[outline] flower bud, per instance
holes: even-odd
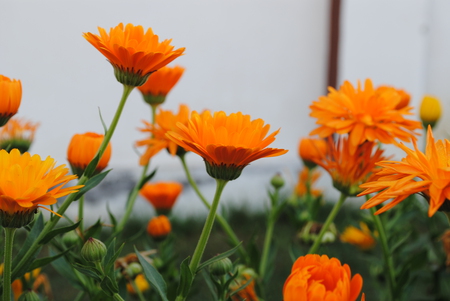
[[[33,291],[29,290],[31,291],[23,292],[25,293],[21,294],[18,300],[19,301],[39,301],[41,300],[37,294]]]
[[[62,236],[62,240],[65,245],[65,246],[69,248],[78,244],[82,241],[81,240],[78,234],[74,231],[69,231]]]
[[[97,262],[102,260],[106,254],[107,253],[107,249],[104,243],[99,240],[96,239],[92,237],[88,239],[84,245],[81,250],[81,255],[86,261],[91,262]]]
[[[156,241],[161,241],[163,240],[170,234],[171,230],[171,224],[168,218],[164,215],[160,215],[160,216],[152,218],[148,224],[147,229],[148,234]]]
[[[133,262],[129,264],[126,269],[126,274],[132,279],[137,278],[135,277],[143,272],[143,269],[140,263],[134,262]]]
[[[425,129],[427,129],[429,124],[432,128],[433,128],[437,122],[440,118],[442,110],[440,102],[438,98],[428,95],[427,95],[423,97],[422,102],[420,108],[420,118]]]
[[[230,259],[228,258],[224,258],[222,259],[212,263],[209,267],[209,270],[211,274],[218,277],[223,276],[232,271],[233,267],[233,265]]]
[[[283,177],[279,174],[274,175],[271,180],[271,184],[275,189],[279,189],[284,186],[285,182]]]

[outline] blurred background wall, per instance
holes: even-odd
[[[271,124],[273,130],[281,128],[273,147],[290,149],[285,156],[256,161],[246,168],[241,178],[229,184],[224,197],[236,203],[251,201],[252,206],[262,208],[261,204],[266,202],[265,191],[273,174],[282,171],[291,187],[295,183],[301,164],[297,154],[298,141],[314,128],[314,120],[308,117],[310,103],[326,92],[329,40],[330,0],[224,1],[212,0],[177,1],[132,0],[28,1],[0,0],[0,74],[21,80],[23,87],[22,105],[18,115],[41,123],[31,152],[54,157],[61,164],[66,162],[66,148],[73,134],[89,131],[102,132],[99,111],[107,125],[111,121],[123,88],[114,78],[112,68],[105,58],[82,37],[83,32],[97,32],[97,26],[108,29],[121,22],[150,27],[163,39],[170,38],[175,47],[186,47],[186,54],[174,63],[186,67],[186,73],[168,97],[163,108],[177,110],[179,103],[187,103],[192,110],[223,110],[229,113],[240,111]],[[450,3],[444,0],[341,0],[338,85],[347,79],[354,83],[371,77],[375,85],[388,84],[411,92],[413,105],[417,106],[424,93],[430,93],[440,97],[447,112],[450,95],[449,78],[450,24],[445,12],[449,11]],[[116,187],[115,181],[122,182],[125,190],[139,175],[138,156],[133,148],[135,141],[145,136],[136,130],[142,119],[149,119],[150,111],[135,90],[129,99],[112,141],[114,153],[109,166],[115,170],[108,185]],[[158,179],[184,179],[178,160],[162,152],[152,162],[152,167],[158,167]],[[212,194],[212,180],[205,174],[202,159],[192,153],[187,160],[207,192]],[[202,206],[192,192],[187,188],[175,210],[181,213],[196,213]],[[110,201],[123,195],[99,193],[91,199],[105,198]],[[438,126],[438,135],[445,135],[445,121]],[[150,207],[142,201],[137,206]],[[330,185],[325,176],[323,185]],[[147,214],[146,208],[138,214]]]

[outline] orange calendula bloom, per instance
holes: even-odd
[[[5,76],[0,75],[0,126],[4,126],[9,120],[13,116],[17,113],[21,102],[22,94],[22,86],[20,80],[11,79]]]
[[[70,170],[63,165],[55,167],[55,160],[49,157],[42,161],[39,155],[32,156],[27,152],[22,155],[16,148],[9,153],[4,150],[0,150],[0,221],[3,227],[19,228],[26,225],[31,222],[38,207],[50,210],[41,206],[55,204],[59,198],[78,191],[84,185],[80,185],[63,188],[64,185],[77,178],[75,175],[66,175]]]
[[[353,87],[351,83],[347,81],[337,90],[330,87],[328,95],[320,97],[318,101],[314,101],[310,107],[312,111],[310,116],[317,118],[316,122],[320,127],[312,131],[311,135],[318,135],[323,138],[336,134],[349,134],[350,151],[353,155],[358,146],[366,141],[379,141],[385,144],[392,144],[398,139],[407,142],[415,139],[415,130],[422,128],[421,123],[417,121],[406,119],[403,115],[412,115],[411,111],[412,107],[408,106],[401,107],[402,98],[396,89],[386,89],[377,91],[373,86],[371,80],[366,79],[364,89],[359,82],[357,88]]]
[[[311,169],[315,167],[317,163],[314,163],[314,159],[320,158],[327,150],[327,142],[323,139],[304,138],[300,140],[299,147],[298,152],[299,150],[299,155],[303,161],[304,165]]]
[[[257,276],[255,272],[250,268],[248,268],[240,264],[237,268],[239,271],[237,278],[231,283],[230,288],[231,292],[236,291],[246,284],[247,286],[239,291],[234,295],[231,298],[232,301],[240,301],[244,300],[249,301],[258,301],[259,299],[256,293],[255,288],[255,279]],[[251,282],[247,285],[248,281]]]
[[[39,124],[17,118],[11,118],[7,124],[0,129],[0,149],[10,150],[16,148],[22,153],[28,151],[34,139],[35,132]]]
[[[382,94],[383,93],[389,90],[392,92],[397,93],[400,98],[400,102],[397,104],[395,108],[397,109],[401,109],[409,105],[411,97],[409,93],[408,94],[405,90],[399,89],[397,89],[391,86],[388,86],[384,85],[382,86],[378,86],[376,89],[376,93]]]
[[[360,209],[367,209],[380,204],[390,199],[393,199],[390,203],[384,206],[375,213],[379,214],[393,207],[414,193],[418,193],[424,196],[429,202],[429,206],[428,215],[431,217],[437,210],[450,211],[450,206],[449,202],[450,196],[450,142],[448,139],[435,141],[431,128],[429,125],[427,136],[427,142],[425,154],[419,150],[416,143],[414,141],[414,151],[402,144],[398,144],[400,148],[405,151],[406,157],[399,161],[384,161],[377,163],[381,168],[376,174],[372,181],[359,186],[365,190],[358,195],[365,195],[380,192],[365,203]]]
[[[147,199],[154,207],[158,214],[169,214],[173,206],[181,192],[182,192],[183,186],[182,184],[175,182],[158,182],[156,183],[147,183],[141,188],[140,193],[143,197]]]
[[[363,190],[358,186],[365,182],[373,173],[376,169],[376,163],[386,159],[383,155],[383,150],[378,147],[375,142],[366,142],[358,146],[352,154],[349,138],[345,138],[340,136],[335,144],[331,137],[328,138],[328,152],[319,160],[314,161],[327,171],[332,177],[334,187],[347,196],[355,196]]]
[[[366,224],[360,221],[360,229],[356,227],[352,226],[348,226],[340,236],[340,241],[351,244],[356,246],[362,250],[367,250],[372,249],[375,245],[376,241],[372,235],[372,233]]]
[[[139,87],[138,88],[142,94],[145,102],[151,105],[157,105],[162,104],[165,100],[167,95],[172,89],[180,79],[184,72],[185,68],[178,66],[171,67],[165,66],[160,69],[156,72],[152,74],[149,78],[146,83]]]
[[[175,130],[177,128],[176,124],[179,123],[186,125],[188,124],[190,111],[188,106],[182,104],[179,108],[179,112],[176,114],[169,110],[160,109],[155,119],[155,124],[152,124],[146,121],[143,121],[145,127],[140,129],[141,132],[150,133],[150,138],[141,140],[136,143],[137,146],[148,146],[145,152],[140,159],[140,165],[146,165],[152,157],[161,151],[161,150],[166,148],[172,156],[178,155],[183,156],[187,152],[166,136],[166,132]]]
[[[169,219],[164,215],[159,215],[159,216],[152,218],[149,222],[147,226],[147,233],[156,241],[161,241],[163,240],[170,234],[171,230],[171,224]]]
[[[330,258],[325,255],[308,254],[308,255],[299,257],[294,264],[290,275],[285,282],[283,290],[283,301],[307,301],[311,300],[318,301],[334,300],[345,301],[355,301],[360,293],[362,288],[363,280],[361,276],[357,274],[352,277],[350,268],[347,264],[341,265],[341,262],[336,258]]]
[[[227,115],[224,111],[216,112],[212,115],[208,110],[200,114],[194,111],[192,114],[187,126],[179,123],[174,131],[169,131],[166,136],[185,149],[196,153],[202,157],[205,161],[208,174],[214,178],[228,181],[233,180],[239,177],[244,167],[253,161],[261,158],[279,156],[285,154],[287,150],[266,147],[273,142],[279,130],[276,131],[266,137],[270,129],[270,125],[265,125],[262,119],[251,120],[250,115],[245,115],[240,112]]]
[[[321,196],[322,195],[322,191],[318,189],[314,189],[313,186],[317,181],[321,174],[319,171],[315,170],[316,169],[311,170],[307,167],[306,167],[299,173],[299,177],[298,182],[295,188],[296,195],[300,197],[306,196],[307,192],[307,187],[308,177],[310,181],[310,192],[312,196],[317,197]]]
[[[67,158],[71,166],[73,173],[81,176],[86,168],[97,153],[103,141],[104,136],[96,133],[91,132],[87,132],[83,134],[75,134],[70,141],[67,153]],[[98,174],[108,165],[111,155],[112,150],[110,142],[106,149],[98,163],[94,174]]]
[[[84,33],[83,37],[105,56],[114,68],[116,78],[122,84],[135,87],[140,86],[146,82],[151,73],[165,66],[184,53],[185,48],[180,48],[174,51],[174,46],[170,46],[171,40],[165,40],[159,43],[159,37],[153,33],[151,28],[144,32],[143,26],[135,26],[131,23],[124,26],[121,22],[118,26],[111,28],[108,35],[105,29],[98,27],[100,35],[89,33]]]

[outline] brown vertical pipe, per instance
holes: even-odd
[[[337,83],[338,63],[339,40],[340,28],[340,18],[341,4],[341,0],[330,0],[330,11],[329,34],[329,48],[328,59],[327,82],[327,88],[330,86],[336,88]]]

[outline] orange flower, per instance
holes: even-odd
[[[178,114],[174,114],[172,111],[160,109],[159,113],[156,116],[154,125],[146,121],[143,121],[145,128],[141,128],[140,131],[150,133],[150,138],[141,140],[136,143],[137,146],[148,146],[145,152],[140,159],[140,165],[146,165],[153,156],[163,149],[167,148],[169,152],[172,156],[179,155],[184,155],[185,150],[177,145],[175,142],[166,137],[166,132],[176,130],[176,124],[180,122],[185,125],[188,123],[190,111],[187,105],[180,105]]]
[[[359,187],[366,189],[358,195],[366,195],[376,192],[380,192],[364,204],[361,209],[371,208],[393,198],[391,203],[387,204],[376,212],[378,214],[388,210],[414,193],[421,193],[429,202],[429,206],[428,215],[431,217],[437,211],[443,206],[447,207],[450,199],[450,143],[447,139],[435,142],[430,125],[428,129],[426,150],[425,154],[419,150],[416,143],[414,141],[414,151],[401,144],[398,146],[403,149],[407,155],[400,161],[383,161],[376,164],[382,167],[376,174],[373,181],[363,184]]]
[[[366,224],[360,221],[360,229],[353,226],[348,226],[340,236],[340,241],[354,245],[358,247],[362,250],[368,250],[373,248],[376,242],[370,230]]]
[[[320,125],[320,127],[312,131],[311,135],[317,134],[321,137],[327,137],[335,133],[349,135],[350,150],[353,155],[358,146],[367,140],[372,142],[377,140],[382,143],[389,144],[394,143],[398,139],[407,142],[412,140],[416,140],[414,131],[421,128],[421,122],[406,119],[403,115],[412,115],[411,111],[412,107],[406,106],[398,108],[403,100],[396,89],[385,89],[385,91],[378,91],[374,89],[371,80],[366,79],[364,90],[359,82],[356,90],[349,81],[345,81],[338,91],[330,87],[328,95],[320,97],[318,101],[314,101],[310,107],[312,111],[310,115],[318,119],[316,123]]]
[[[45,274],[40,274],[41,269],[37,268],[32,271],[25,274],[23,279],[17,279],[13,281],[11,285],[15,301],[19,300],[19,299],[25,290],[23,286],[32,288],[32,290],[37,292],[40,287],[43,286],[45,294],[52,300],[52,294],[50,282]],[[2,268],[3,270],[3,265]]]
[[[165,66],[175,59],[183,54],[185,48],[180,48],[174,51],[174,46],[170,46],[171,40],[165,40],[159,43],[159,37],[153,33],[151,27],[145,32],[143,26],[134,26],[132,23],[125,26],[121,23],[117,26],[110,29],[109,35],[104,28],[98,27],[100,35],[89,33],[84,33],[83,36],[108,59],[114,68],[116,78],[120,83],[130,86],[140,86],[146,82],[150,74]]]
[[[22,94],[22,88],[20,80],[12,80],[6,76],[0,75],[0,126],[4,126],[12,116],[14,116],[18,111],[21,102]]]
[[[166,136],[186,150],[195,152],[205,160],[207,172],[213,178],[229,181],[238,178],[244,167],[251,162],[261,158],[279,156],[285,154],[288,150],[271,148],[266,147],[275,140],[278,130],[266,137],[271,125],[265,125],[262,119],[251,120],[249,115],[244,115],[240,112],[227,115],[224,111],[216,112],[212,115],[208,110],[200,114],[194,111],[192,114],[187,126],[177,123],[178,128],[173,131],[169,131]]]
[[[165,66],[160,69],[156,72],[152,74],[144,85],[137,87],[142,94],[145,101],[146,102],[151,105],[158,105],[163,103],[167,95],[176,84],[179,80],[183,74],[185,69],[183,67],[177,66],[171,67]]]
[[[259,299],[256,293],[255,288],[255,280],[256,274],[253,270],[242,265],[238,266],[239,273],[237,277],[231,284],[230,287],[231,292],[236,291],[242,287],[242,286],[246,285],[248,281],[251,281],[246,287],[238,291],[237,294],[233,295],[231,298],[232,301],[240,301],[244,300],[249,301],[258,301]]]
[[[390,92],[392,92],[397,93],[400,98],[400,102],[396,105],[395,109],[399,110],[409,105],[410,100],[411,98],[410,94],[406,92],[407,91],[401,89],[397,89],[391,86],[382,85],[384,86],[380,86],[376,89],[376,93],[382,94],[383,93],[390,90]]]
[[[284,285],[283,292],[284,301],[295,301],[299,300],[306,301],[310,300],[319,301],[331,300],[350,301],[355,301],[362,289],[363,279],[358,273],[352,277],[350,267],[346,264],[342,265],[338,259],[329,257],[325,255],[320,256],[315,254],[308,255],[299,257],[294,264],[290,275],[287,279]]]
[[[361,192],[359,185],[365,182],[372,174],[375,170],[377,162],[386,159],[383,155],[383,150],[377,147],[374,153],[373,149],[377,144],[373,142],[367,142],[357,147],[353,154],[351,151],[350,139],[340,136],[336,143],[335,143],[331,137],[328,138],[328,153],[323,155],[322,159],[314,161],[327,171],[332,177],[334,187],[348,196],[354,196]]]
[[[157,183],[147,183],[141,188],[140,193],[143,197],[147,199],[154,207],[158,214],[168,214],[171,210],[178,197],[182,191],[183,185],[179,183],[175,182],[159,182]]]
[[[140,292],[144,292],[150,289],[150,286],[148,282],[143,274],[138,274],[134,280],[137,288]],[[128,293],[135,295],[136,293],[133,287],[130,283],[127,283],[126,285]]]
[[[16,148],[22,153],[28,151],[34,139],[35,132],[39,124],[30,122],[23,119],[15,118],[10,119],[8,123],[0,129],[0,149],[10,150]]]
[[[70,141],[67,153],[67,157],[72,169],[73,173],[81,176],[86,168],[97,153],[103,141],[104,137],[103,135],[98,134],[91,132],[87,132],[83,134],[75,134]],[[97,174],[101,172],[107,166],[111,156],[111,143],[109,143],[96,167],[95,172]]]
[[[147,228],[147,233],[156,241],[161,241],[163,240],[170,234],[171,230],[171,224],[167,216],[163,215],[159,215],[159,216],[152,218],[149,222]]]
[[[325,140],[322,139],[304,138],[300,140],[299,147],[299,155],[303,161],[304,165],[311,169],[315,167],[317,163],[314,163],[314,159],[321,158],[322,154],[326,153],[327,148],[327,144]]]
[[[19,228],[26,225],[31,222],[38,207],[50,210],[40,205],[51,205],[56,203],[58,198],[78,191],[84,185],[80,185],[63,188],[70,181],[76,179],[76,175],[66,175],[70,171],[63,165],[55,167],[55,160],[49,157],[42,161],[39,155],[31,155],[27,152],[22,155],[16,148],[9,153],[4,150],[0,150],[0,219],[3,226]]]
[[[311,173],[310,178],[310,192],[312,196],[317,197],[321,196],[323,191],[316,189],[312,187],[321,175],[319,171],[315,170],[311,170],[306,167],[299,173],[299,177],[298,182],[295,188],[295,193],[296,191],[297,196],[302,197],[306,195],[307,193],[307,186],[308,177],[309,173]]]

